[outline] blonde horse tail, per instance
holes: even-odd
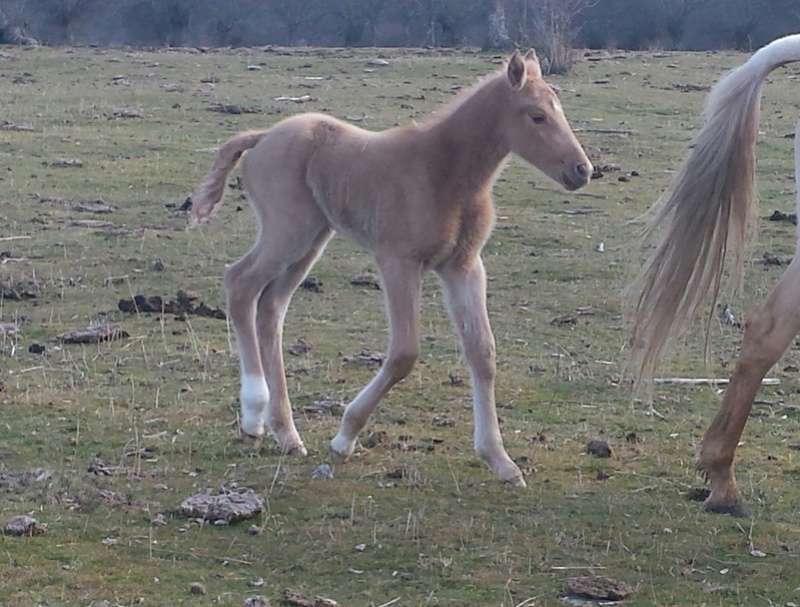
[[[257,131],[253,130],[241,133],[226,141],[217,151],[214,163],[192,200],[190,228],[208,220],[216,211],[222,201],[227,178],[238,162],[244,152],[256,146],[261,139],[268,131],[264,130]]]
[[[796,124],[794,143],[795,176],[796,194],[795,215],[800,217],[800,119]],[[800,225],[798,225],[798,240],[800,240]]]
[[[705,354],[708,361],[711,324],[722,281],[726,257],[733,256],[731,279],[738,285],[742,277],[746,239],[752,226],[757,202],[755,196],[755,148],[757,139],[762,85],[767,75],[781,65],[800,60],[800,35],[792,35],[774,41],[756,52],[746,63],[727,74],[710,92],[705,106],[705,122],[692,144],[690,152],[673,179],[671,185],[655,206],[655,216],[643,233],[645,240],[663,226],[662,239],[629,289],[631,312],[631,346],[637,383],[651,379],[661,355],[671,339],[686,329],[710,293],[712,300],[705,332]]]

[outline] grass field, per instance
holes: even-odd
[[[287,355],[287,371],[298,425],[311,454],[305,458],[282,457],[268,440],[259,448],[238,437],[238,364],[233,334],[226,321],[194,315],[124,314],[116,304],[137,294],[173,299],[179,287],[196,291],[210,308],[225,307],[221,272],[251,246],[254,217],[234,188],[217,218],[191,233],[179,208],[203,176],[216,145],[241,129],[263,127],[300,110],[326,111],[374,130],[420,118],[451,98],[456,90],[499,67],[500,57],[470,52],[257,49],[213,52],[0,48],[0,260],[2,341],[0,347],[0,522],[28,513],[48,528],[34,537],[0,536],[0,594],[3,605],[241,605],[254,594],[280,604],[284,587],[337,600],[343,606],[559,606],[567,577],[597,574],[628,582],[634,590],[628,605],[800,605],[800,486],[798,351],[792,349],[771,373],[781,384],[763,388],[740,447],[737,477],[754,518],[744,520],[705,513],[692,497],[703,483],[692,466],[695,448],[722,397],[711,387],[661,386],[653,404],[665,419],[655,419],[625,381],[621,290],[645,255],[634,243],[640,216],[663,190],[697,128],[707,87],[745,58],[742,54],[610,53],[581,58],[569,76],[552,77],[574,128],[604,175],[580,193],[568,194],[514,159],[496,185],[497,227],[484,255],[490,279],[489,307],[498,347],[498,402],[507,449],[527,474],[527,490],[498,484],[473,453],[468,374],[433,278],[424,284],[422,356],[413,374],[390,393],[371,422],[354,457],[329,480],[311,480],[312,470],[329,460],[328,446],[341,411],[315,413],[314,403],[324,399],[349,401],[375,371],[347,360],[363,350],[384,351],[387,334],[379,290],[349,284],[352,277],[375,267],[367,255],[338,238],[311,274],[324,283],[323,292],[298,291],[287,319],[286,346],[302,339],[313,347],[299,356]],[[793,212],[792,143],[800,70],[776,70],[765,90],[759,147],[760,226],[751,257],[794,253],[794,225],[763,220],[775,210]],[[250,487],[265,497],[265,512],[249,522],[217,527],[181,517],[180,503],[194,492]],[[719,322],[710,369],[703,367],[700,323],[660,371],[674,377],[728,376],[742,333]],[[770,289],[782,268],[753,263],[743,293],[727,301],[739,319]],[[58,344],[55,335],[104,321],[122,323],[129,337],[93,345]],[[584,448],[591,439],[607,440],[613,451],[611,459],[593,459]],[[99,199],[115,211],[101,215],[76,209]],[[551,324],[553,318],[591,306],[574,324]],[[221,104],[252,111],[235,114],[208,111]],[[275,98],[305,96],[303,105]],[[368,65],[379,53],[390,65]]]

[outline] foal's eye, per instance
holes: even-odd
[[[539,125],[544,124],[546,120],[544,116],[536,115],[532,116],[531,115],[531,119],[535,125]]]

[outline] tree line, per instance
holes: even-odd
[[[311,45],[318,46],[532,46],[546,51],[556,63],[558,51],[571,47],[645,49],[652,48],[690,50],[724,48],[753,49],[780,35],[800,30],[800,2],[794,0],[173,0],[0,0],[0,42],[13,43],[35,40],[48,45],[207,46]]]

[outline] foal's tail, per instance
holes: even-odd
[[[192,200],[192,218],[190,222],[190,228],[208,220],[211,215],[216,211],[222,200],[227,178],[244,152],[256,146],[261,139],[268,131],[264,130],[244,131],[225,142],[218,150],[212,167]]]
[[[704,125],[694,140],[689,153],[668,189],[655,206],[656,214],[643,236],[647,238],[663,225],[665,229],[661,242],[629,289],[632,301],[632,346],[638,381],[651,379],[662,352],[670,339],[687,327],[710,292],[712,297],[705,337],[705,354],[708,361],[711,320],[719,294],[726,255],[733,255],[732,277],[737,285],[742,278],[744,246],[753,221],[757,201],[754,194],[755,154],[762,84],[768,74],[781,65],[800,60],[800,35],[792,35],[774,41],[756,52],[748,61],[725,76],[710,92],[706,102]]]

